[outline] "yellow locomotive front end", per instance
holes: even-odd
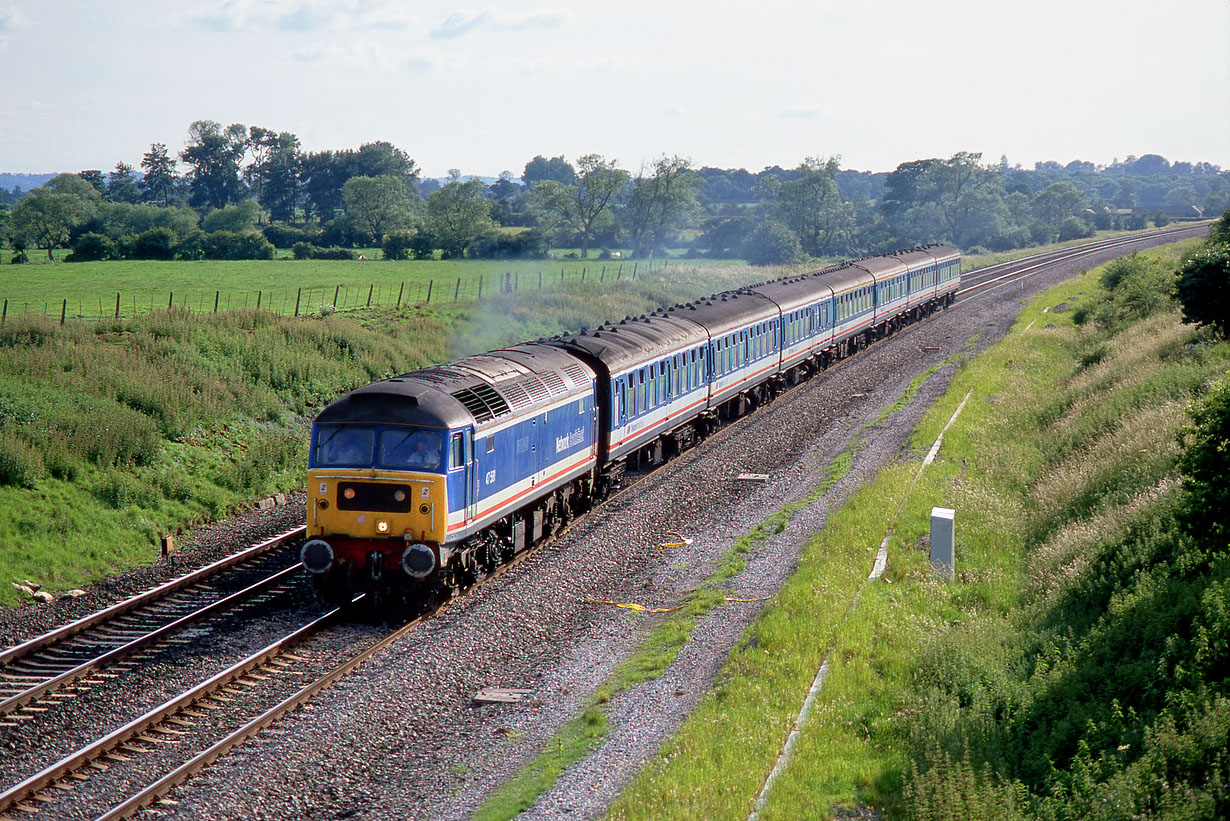
[[[355,424],[317,424],[313,429],[308,478],[307,540],[301,552],[304,567],[316,576],[321,592],[375,590],[407,586],[434,577],[441,565],[441,552],[448,526],[448,499],[442,447],[447,432],[414,426]]]

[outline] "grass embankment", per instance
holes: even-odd
[[[474,351],[568,330],[734,286],[761,272],[744,267],[698,268],[680,266],[632,280],[594,284],[569,283],[545,295],[501,294],[479,304],[415,307],[293,320],[263,310],[197,314],[179,308],[127,319],[59,324],[42,318],[10,318],[0,328],[0,603],[15,603],[20,595],[8,582],[30,580],[54,592],[79,586],[114,571],[157,558],[159,535],[218,518],[260,496],[299,487],[306,469],[307,421],[323,403],[360,384]]]
[[[612,818],[746,818],[824,656],[830,672],[790,762],[772,789],[763,818],[824,818],[842,806],[877,806],[896,818],[1084,817],[1220,817],[1230,803],[1230,550],[1190,532],[1189,495],[1177,477],[1186,405],[1226,372],[1230,349],[1181,324],[1170,306],[1152,301],[1159,272],[1173,270],[1174,250],[1161,265],[1137,257],[1105,278],[1117,287],[1107,298],[1094,272],[1047,293],[1025,310],[1010,337],[958,372],[948,396],[929,412],[915,434],[915,454],[865,486],[807,547],[799,571],[770,605],[701,705],[613,806]],[[935,581],[923,543],[933,504],[957,509],[958,575],[952,584]],[[848,606],[899,499],[905,499],[889,543],[889,568],[882,582],[865,586],[856,609],[835,623],[833,613]],[[944,440],[939,460],[910,488],[922,454],[969,389],[972,398]],[[1088,301],[1074,312],[1041,312],[1070,298]]]

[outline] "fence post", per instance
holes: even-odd
[[[538,289],[542,291],[543,281],[543,276],[540,270],[538,273]]]
[[[62,310],[60,322],[61,326],[65,324],[66,313],[67,299],[65,298],[62,305]]]
[[[4,300],[2,313],[0,313],[0,325],[6,324],[7,315],[7,311],[9,299],[5,298]]]
[[[170,311],[173,306],[173,291],[169,292],[168,307]]]
[[[632,277],[636,279],[637,273],[637,268],[639,265],[639,260],[638,262],[634,262],[634,268],[632,273]]]
[[[480,275],[478,286],[477,299],[481,302],[482,295],[483,279],[484,279],[482,275]]]
[[[461,282],[460,276],[457,281],[454,297],[454,302],[458,301]]]
[[[402,280],[399,290],[396,307],[400,309],[400,305],[403,296],[405,283]]]
[[[622,263],[620,263],[617,273],[617,281],[621,280],[622,276]]]
[[[260,310],[261,305],[262,291],[258,289],[258,298],[256,306],[256,310]]]
[[[434,282],[434,280],[429,280],[429,283],[427,291],[426,302],[428,305],[431,301],[432,293]]]
[[[366,307],[370,308],[373,293],[374,289],[374,282],[369,287],[369,294],[367,300]]]
[[[294,316],[297,317],[299,316],[300,308],[300,301],[302,293],[302,288],[301,286],[298,288],[297,295]]]
[[[586,275],[587,269],[587,267],[583,266],[581,278],[581,282],[584,283]]]
[[[214,311],[215,315],[218,311],[220,297],[220,290],[216,290],[215,298]]]
[[[606,266],[604,265],[603,264],[600,276],[600,282],[604,282],[605,274]]]
[[[514,273],[514,291],[519,291],[519,271]]]
[[[338,296],[340,289],[340,283],[335,286],[335,293],[332,304],[333,309],[337,307]]]
[[[564,277],[565,273],[563,266],[561,269],[561,283],[565,282],[564,281]]]
[[[119,320],[120,314],[120,300],[121,296],[120,292],[117,292],[115,314],[115,319]]]

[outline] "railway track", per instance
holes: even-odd
[[[286,590],[300,574],[301,565],[287,556],[292,544],[304,534],[301,526],[126,600],[0,652],[0,728],[33,719],[53,701],[71,698],[101,682],[96,677],[123,659],[172,640],[190,625],[244,606],[252,606]],[[230,573],[229,585],[220,584],[219,576]]]
[[[1114,249],[1129,247],[1162,238],[1173,240],[1198,237],[1208,232],[1208,223],[1203,223],[1196,225],[1186,225],[1143,234],[1113,238],[1074,247],[1041,253],[984,267],[962,274],[962,282],[957,294],[957,301],[966,301],[1014,283],[1033,274],[1041,272],[1053,264],[1076,260]]]
[[[164,798],[172,789],[342,679],[414,629],[444,605],[439,605],[378,636],[369,636],[357,643],[347,630],[350,608],[338,608],[292,629],[273,642],[205,680],[191,686],[124,725],[84,745],[0,793],[0,818],[23,818],[54,808],[60,813],[104,819],[127,818],[158,801],[174,802]],[[525,551],[468,588],[473,591],[517,565],[535,551]],[[360,605],[363,594],[349,603],[351,609]],[[84,786],[87,781],[94,785],[86,796]]]

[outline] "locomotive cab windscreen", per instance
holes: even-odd
[[[310,458],[310,468],[348,467],[375,467],[396,470],[412,470],[428,472],[443,472],[442,458],[445,453],[445,436],[441,431],[425,428],[402,426],[318,425],[314,428]]]

